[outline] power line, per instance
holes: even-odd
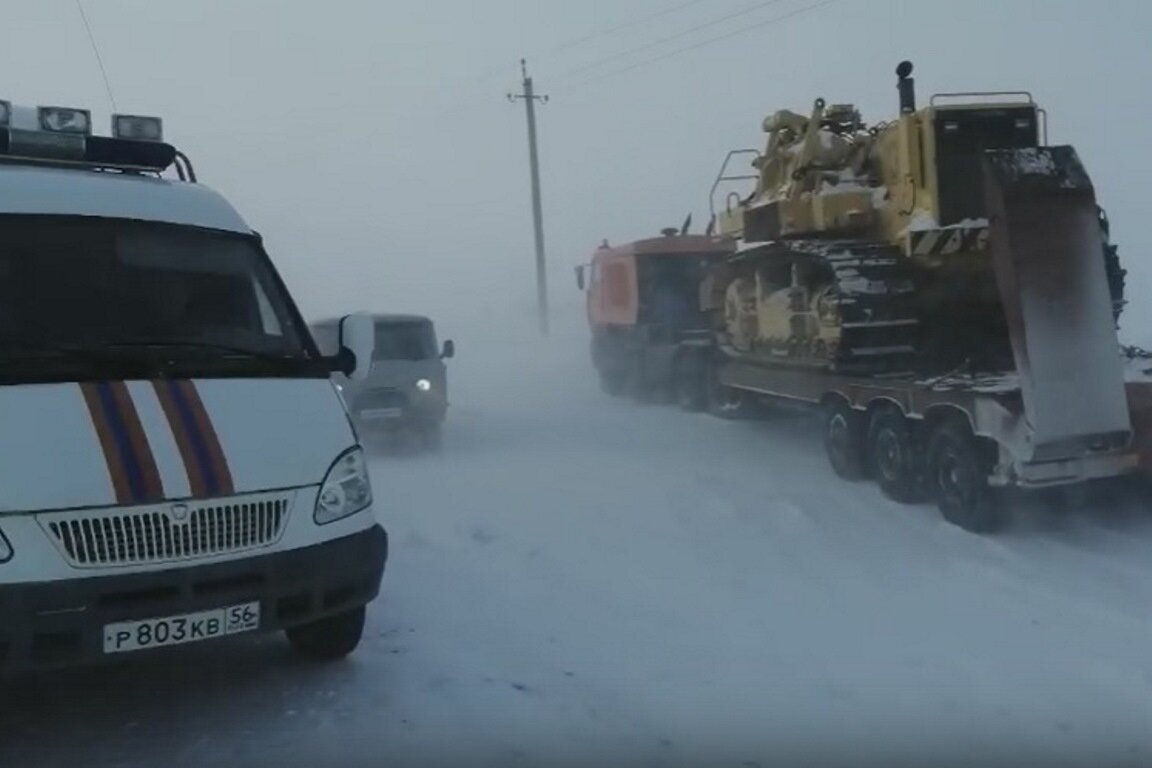
[[[557,46],[540,55],[550,56],[583,44],[662,17],[704,2],[708,2],[712,0],[690,0],[679,4],[609,28],[585,36]]]
[[[107,94],[114,113],[118,110],[109,78],[98,46],[81,0],[76,0],[76,5],[78,9],[87,33],[88,38],[99,67]]]
[[[677,4],[634,19],[617,24],[608,28],[593,32],[557,45],[549,49],[535,53],[530,57],[536,60],[553,56],[593,41],[683,10],[689,7],[714,0],[687,0]],[[499,74],[503,74],[506,65],[501,65],[498,69],[494,67],[468,83],[472,87],[486,82]]]
[[[600,67],[613,62],[687,36],[694,33],[717,25],[779,3],[785,0],[764,0],[757,4],[709,21],[702,23],[677,33],[616,54],[561,74],[560,79],[568,78]]]
[[[840,0],[823,0],[817,3],[794,10],[785,14],[720,35],[686,46],[682,47],[652,58],[641,61],[618,70],[595,76],[578,81],[575,85],[583,85],[623,74],[636,69],[742,34],[768,26],[773,25],[832,4]]]

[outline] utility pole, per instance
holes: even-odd
[[[521,59],[523,92],[518,94],[509,93],[508,98],[511,103],[521,99],[525,102],[530,158],[531,185],[535,242],[535,253],[537,288],[538,320],[541,334],[547,337],[549,333],[549,320],[542,211],[536,131],[535,108],[536,102],[546,103],[549,96],[535,94],[532,79],[527,72],[525,59]]]

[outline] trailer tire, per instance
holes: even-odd
[[[1007,510],[999,493],[987,483],[990,469],[987,453],[967,425],[949,419],[937,427],[928,443],[927,458],[927,474],[929,485],[945,520],[971,533],[990,534],[1002,530],[1008,522]]]
[[[678,356],[675,363],[673,373],[673,381],[677,403],[682,410],[689,412],[699,412],[705,409],[707,404],[704,362],[700,353],[687,351]]]
[[[891,407],[883,407],[873,412],[868,428],[866,457],[871,471],[883,493],[889,498],[900,503],[910,504],[925,501],[929,496],[925,475],[922,445],[914,425],[898,409]]]
[[[824,428],[824,443],[826,454],[834,472],[842,479],[850,481],[866,480],[868,473],[865,457],[866,423],[863,414],[855,410],[845,401],[838,398],[826,406]]]

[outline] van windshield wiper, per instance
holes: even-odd
[[[277,353],[218,343],[187,340],[147,339],[131,339],[103,342],[103,348],[115,351],[120,351],[136,349],[154,349],[159,350],[182,349],[217,353],[230,357],[240,357],[278,362],[303,359],[303,355],[286,352]]]
[[[34,360],[53,360],[84,359],[117,354],[102,345],[44,342],[33,343],[0,343],[0,362],[16,362]]]

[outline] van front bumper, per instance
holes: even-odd
[[[205,565],[186,566],[155,572],[86,577],[52,582],[0,584],[0,674],[89,664],[151,652],[106,655],[103,646],[103,628],[108,623],[173,616],[257,601],[261,606],[259,632],[273,631],[310,622],[366,605],[378,595],[388,554],[388,536],[378,524],[362,532],[312,546]]]
[[[398,429],[419,428],[442,423],[446,416],[446,406],[440,403],[422,403],[400,407],[378,408],[364,408],[354,411],[354,417],[358,425],[367,429],[391,430]]]

